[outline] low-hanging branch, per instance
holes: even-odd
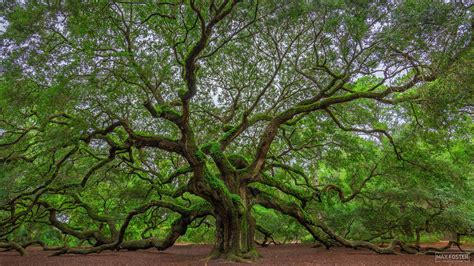
[[[399,247],[401,251],[411,254],[415,254],[420,253],[430,255],[434,254],[434,251],[442,251],[450,248],[454,243],[460,250],[464,252],[456,241],[451,241],[444,247],[439,248],[435,247],[431,247],[419,248],[415,246],[409,245],[402,241],[397,239],[393,239],[388,247],[381,247],[367,241],[353,240],[348,240],[337,234],[321,220],[316,220],[308,213],[295,203],[290,203],[279,200],[275,197],[263,192],[259,192],[256,197],[256,203],[268,208],[273,209],[287,215],[293,217],[301,224],[312,234],[316,241],[320,242],[328,248],[331,246],[328,242],[323,241],[321,237],[317,235],[314,227],[318,228],[330,238],[343,246],[351,248],[366,248],[381,254],[398,254],[395,248]],[[474,251],[467,251],[471,253]]]

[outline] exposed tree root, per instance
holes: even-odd
[[[233,254],[229,254],[225,256],[224,255],[224,259],[231,261],[242,263],[251,263],[254,261],[246,259],[244,257]]]
[[[261,256],[257,251],[256,249],[251,249],[250,251],[246,252],[236,251],[235,249],[231,249],[226,252],[217,246],[215,246],[211,252],[208,257],[207,257],[202,261],[208,262],[212,260],[221,259],[235,262],[246,263],[251,263],[257,259],[261,257]]]
[[[203,261],[208,262],[212,260],[221,259],[235,262],[244,263],[251,263],[256,259],[260,257],[260,255],[255,249],[255,252],[250,252],[243,254],[239,252],[232,252],[224,253],[218,250],[213,250],[210,255],[203,260]]]
[[[15,250],[22,256],[27,255],[27,253],[25,249],[20,245],[18,243],[12,242],[0,242],[0,248],[2,248],[10,250],[14,249]]]
[[[242,257],[246,259],[255,260],[262,257],[260,253],[255,249],[253,249],[243,254]]]

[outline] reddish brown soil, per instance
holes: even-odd
[[[84,255],[64,255],[57,257],[47,257],[51,252],[42,251],[38,248],[28,248],[28,255],[23,257],[12,251],[0,252],[0,265],[112,265],[116,266],[121,265],[240,265],[236,263],[231,263],[220,260],[206,262],[205,258],[210,253],[211,245],[179,245],[162,252],[153,249],[137,251],[104,252],[100,254]],[[356,250],[344,248],[332,248],[328,250],[321,248],[312,248],[308,245],[298,244],[272,246],[257,249],[264,256],[256,261],[255,265],[431,265],[435,264],[435,256],[423,255],[380,255],[367,250]],[[436,265],[474,265],[473,257],[470,262],[436,263]]]

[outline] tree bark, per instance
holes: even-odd
[[[255,259],[259,256],[255,248],[255,232],[256,224],[251,212],[252,204],[252,200],[245,184],[241,184],[238,175],[232,175],[219,178],[225,186],[224,191],[214,191],[208,194],[213,196],[209,199],[214,207],[214,216],[216,220],[216,235],[214,247],[210,255],[210,259],[221,258],[242,262],[248,259]]]
[[[0,248],[9,249],[14,249],[22,256],[27,255],[27,253],[25,249],[20,245],[14,242],[9,242],[3,243],[5,242],[0,242]]]

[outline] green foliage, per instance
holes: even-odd
[[[100,236],[111,243],[129,215],[133,216],[125,231],[124,241],[153,238],[175,241],[177,232],[182,242],[211,243],[215,241],[219,219],[232,218],[242,225],[242,232],[249,232],[244,213],[250,210],[257,223],[280,242],[314,242],[308,228],[324,238],[332,238],[308,221],[325,222],[338,234],[349,239],[379,242],[395,238],[413,242],[420,231],[422,241],[438,241],[447,232],[470,232],[474,226],[474,165],[472,107],[474,91],[471,11],[462,5],[435,1],[401,1],[388,8],[384,1],[324,1],[249,1],[217,8],[222,1],[198,1],[194,7],[188,2],[130,4],[92,1],[1,3],[1,15],[9,22],[6,32],[1,35],[0,122],[0,239],[24,242],[37,238],[51,245],[103,244]],[[261,231],[256,238],[263,241]]]

